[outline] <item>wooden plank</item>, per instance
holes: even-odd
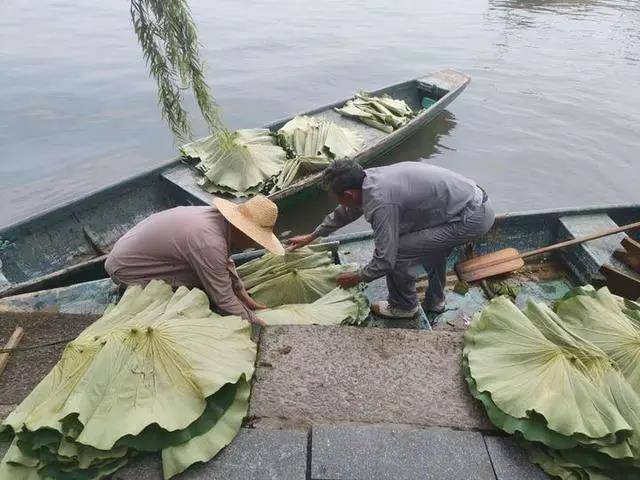
[[[95,270],[102,272],[102,277],[107,276],[103,271],[103,265],[108,255],[102,255],[57,271],[21,283],[15,284],[4,290],[0,289],[0,298],[12,296],[25,293],[54,288],[76,283],[78,278]]]
[[[508,248],[502,250],[468,260],[457,264],[455,268],[460,279],[471,282],[490,277],[515,271],[525,266],[523,258],[512,258],[518,256],[518,251],[512,248]]]
[[[622,241],[622,245],[625,249],[630,254],[634,256],[640,256],[640,242],[637,241],[627,236]]]
[[[0,376],[5,368],[11,354],[12,353],[5,350],[14,349],[18,345],[24,334],[24,328],[17,326],[13,333],[4,347],[5,352],[0,354]]]
[[[626,272],[620,268],[611,264],[604,264],[600,271],[606,277],[606,284],[610,291],[615,294],[632,300],[636,300],[640,298],[640,279],[636,277],[630,272]]]
[[[637,273],[640,273],[640,243],[634,240],[629,237],[625,237],[622,241],[621,248],[614,252],[614,257],[626,264],[630,268]]]
[[[619,249],[614,252],[614,257],[622,262],[631,269],[640,274],[640,255],[631,254],[628,250],[624,249]]]

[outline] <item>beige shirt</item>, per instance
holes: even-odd
[[[162,279],[175,287],[179,286],[198,287],[205,290],[216,309],[223,313],[237,315],[249,320],[255,319],[254,313],[243,304],[236,294],[244,288],[230,257],[229,246],[229,224],[215,207],[188,206],[190,207],[178,207],[153,214],[135,226],[116,242],[105,263],[105,268],[111,277],[123,284],[140,284],[144,285],[153,279]]]

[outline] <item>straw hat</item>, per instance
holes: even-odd
[[[212,201],[221,214],[234,226],[250,238],[271,252],[278,255],[284,255],[285,249],[274,234],[272,229],[275,225],[278,214],[278,209],[275,203],[263,196],[259,195],[254,197],[243,203],[239,204],[220,198],[216,198]]]

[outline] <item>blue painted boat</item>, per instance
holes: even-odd
[[[462,295],[453,292],[456,277],[453,268],[456,261],[469,256],[469,245],[458,247],[449,259],[447,284],[449,309],[441,316],[439,324],[463,328],[466,321],[483,306],[499,285],[506,284],[515,286],[518,293],[515,302],[521,305],[529,298],[551,301],[558,299],[574,286],[589,283],[599,286],[607,286],[615,293],[634,300],[640,297],[640,273],[627,264],[620,243],[631,244],[640,239],[640,231],[630,233],[630,237],[623,233],[582,244],[536,260],[515,274],[492,280],[484,284],[472,285],[468,294]],[[514,247],[523,252],[561,241],[579,237],[629,223],[640,221],[640,205],[618,205],[616,206],[526,212],[499,215],[491,231],[472,245],[473,254],[482,254],[508,247]],[[58,311],[64,313],[101,313],[107,305],[117,299],[117,287],[107,277],[98,261],[92,260],[85,269],[68,269],[65,274],[50,277],[47,285],[31,285],[22,293],[0,299],[0,310],[35,311]],[[362,264],[368,261],[374,248],[372,232],[328,236],[337,263],[356,262]],[[384,280],[380,279],[368,285],[367,294],[372,301],[383,299],[387,295]],[[234,255],[235,262],[239,264],[263,254],[263,250]],[[382,320],[374,320],[373,325],[390,326]],[[407,322],[396,322],[392,326],[408,327]],[[424,280],[419,280],[418,289],[425,288]]]
[[[180,205],[208,205],[214,197],[197,186],[199,175],[192,166],[180,159],[175,159],[165,165],[120,183],[101,190],[55,209],[0,229],[0,297],[49,288],[95,278],[101,275],[104,256],[118,238],[134,225],[152,213]],[[357,131],[364,140],[364,146],[353,158],[364,165],[393,148],[434,119],[462,92],[470,80],[467,75],[450,70],[442,70],[426,76],[373,91],[373,95],[388,94],[395,98],[404,100],[416,111],[423,108],[410,122],[389,134],[337,114],[333,109],[343,105],[347,98],[301,114],[328,119]],[[284,210],[289,203],[299,202],[301,195],[309,195],[318,187],[320,175],[316,174],[302,179],[285,189],[270,196]],[[274,132],[293,116],[266,125]]]

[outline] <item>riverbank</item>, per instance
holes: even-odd
[[[182,480],[213,478],[236,479],[365,479],[376,478],[453,480],[472,478],[480,480],[545,479],[544,474],[531,464],[512,438],[502,437],[468,393],[461,372],[462,332],[451,329],[431,332],[413,329],[301,326],[267,327],[261,334],[249,413],[245,426],[230,446],[210,462],[196,466],[176,478]],[[62,346],[57,345],[43,349],[15,354],[3,375],[0,415],[5,415],[28,394],[57,360]],[[42,343],[41,333],[55,331],[57,336],[73,335],[94,320],[96,316],[49,314],[4,314],[0,337],[20,322],[29,333],[21,347]],[[160,456],[154,455],[133,462],[112,477],[121,480],[161,479]]]

